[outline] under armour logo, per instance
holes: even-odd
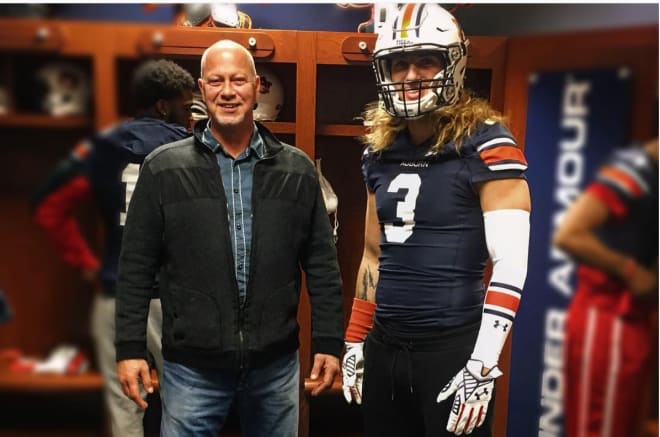
[[[485,386],[483,390],[481,393],[477,392],[475,392],[474,396],[475,396],[477,400],[481,400],[482,395],[483,396],[487,396],[489,393],[488,389]]]
[[[497,329],[499,329],[501,325],[503,332],[506,332],[509,326],[507,323],[501,324],[499,320],[495,320],[493,327]]]

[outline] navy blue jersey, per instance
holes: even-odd
[[[182,139],[191,134],[185,128],[153,118],[141,118],[120,124],[112,129],[97,136],[93,141],[93,147],[85,165],[85,172],[91,183],[97,204],[102,213],[106,231],[105,248],[102,259],[101,279],[106,284],[116,284],[117,268],[122,236],[123,223],[129,200],[139,172],[139,166],[150,152],[159,146]]]
[[[658,166],[640,146],[615,150],[598,170],[595,180],[587,190],[601,199],[609,209],[612,219],[596,231],[599,239],[608,247],[632,257],[648,268],[657,262],[658,252]]]
[[[400,133],[392,145],[384,151],[374,153],[369,147],[363,156],[363,175],[369,191],[375,193],[377,213],[381,229],[379,276],[376,293],[376,319],[399,334],[418,334],[430,329],[460,325],[480,320],[484,296],[483,276],[488,254],[485,241],[483,218],[476,184],[497,179],[522,178],[527,166],[524,156],[506,127],[498,123],[481,125],[475,134],[465,139],[459,153],[452,143],[446,144],[438,154],[429,153],[430,142],[415,147],[410,143],[407,131]]]
[[[83,142],[64,160],[55,169],[34,199],[37,221],[46,231],[63,259],[78,268],[87,269],[97,268],[99,263],[91,253],[74,222],[75,218],[72,212],[79,202],[89,196],[93,198],[101,213],[104,227],[104,249],[100,265],[100,278],[108,294],[113,294],[117,277],[118,261],[122,238],[123,220],[131,194],[139,173],[139,167],[149,153],[161,145],[179,140],[191,135],[185,128],[156,119],[144,117],[121,123]]]

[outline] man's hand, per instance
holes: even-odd
[[[364,356],[363,352],[364,342],[345,342],[346,351],[343,357],[342,366],[342,387],[344,396],[349,405],[353,399],[357,404],[361,404],[362,400],[362,389],[364,369]]]
[[[455,392],[454,398],[446,430],[457,435],[469,434],[477,427],[481,426],[484,422],[489,402],[493,393],[495,379],[503,374],[496,366],[483,375],[483,365],[481,361],[470,359],[464,368],[460,370],[440,392],[437,398],[438,403],[443,401]]]
[[[118,378],[122,388],[123,393],[137,404],[142,410],[146,409],[148,405],[144,400],[141,395],[138,381],[140,380],[148,394],[153,392],[153,385],[151,380],[149,367],[145,359],[128,359],[117,362],[117,370]]]
[[[339,370],[339,359],[332,355],[322,354],[318,353],[314,355],[314,362],[312,370],[311,369],[310,379],[315,380],[322,376],[319,382],[311,392],[311,396],[316,396],[331,386],[335,377]]]

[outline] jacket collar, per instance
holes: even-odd
[[[283,149],[283,143],[272,134],[264,125],[257,121],[255,121],[258,131],[264,143],[264,158],[272,157]],[[198,121],[194,124],[193,133],[195,140],[195,145],[201,150],[206,153],[214,153],[203,143],[202,139],[203,133],[209,120],[203,119]]]

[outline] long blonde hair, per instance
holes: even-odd
[[[506,118],[490,106],[486,100],[475,96],[470,92],[463,89],[457,102],[452,105],[439,108],[433,112],[425,115],[426,121],[433,126],[434,138],[434,143],[430,150],[434,153],[440,152],[444,145],[450,142],[454,142],[457,153],[459,152],[464,138],[473,134],[479,124],[486,121],[501,122]],[[367,133],[359,138],[361,142],[372,147],[374,151],[383,151],[392,144],[397,134],[407,127],[407,119],[390,116],[378,102],[372,102],[366,106],[361,118],[367,128]]]

